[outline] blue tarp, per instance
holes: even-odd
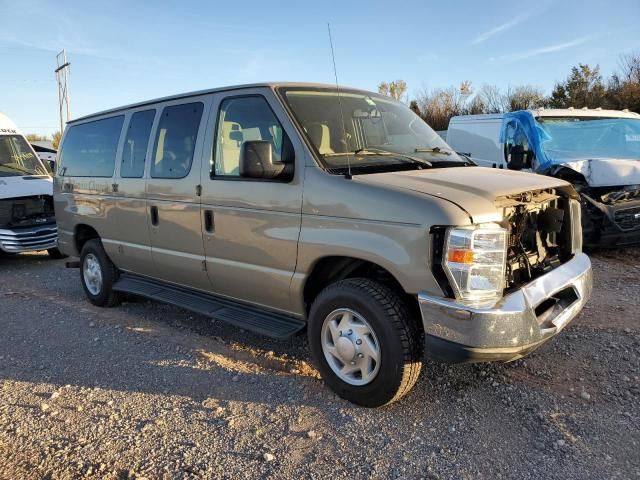
[[[525,139],[529,151],[533,151],[535,155],[533,167],[533,171],[541,171],[545,170],[554,163],[552,159],[548,158],[541,144],[551,138],[548,135],[540,125],[538,124],[530,111],[516,111],[504,113],[500,137],[500,144],[522,144]]]
[[[596,158],[625,159],[632,159],[636,160],[640,158],[640,119],[626,118],[575,118],[558,119],[543,117],[539,123],[530,111],[517,111],[504,114],[500,136],[500,143],[510,145],[523,144],[526,150],[531,151],[536,155],[531,170],[543,173],[551,166],[571,161]]]

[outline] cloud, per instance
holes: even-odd
[[[521,52],[500,56],[495,60],[508,61],[514,61],[526,59],[537,56],[560,51],[577,46],[581,45],[592,39],[592,36],[583,36],[570,41],[539,48],[527,50]]]
[[[523,15],[516,17],[511,20],[500,25],[492,29],[481,34],[472,41],[472,44],[480,44],[486,41],[492,37],[499,34],[509,30],[515,27],[526,20],[531,17],[532,13],[528,13]]]

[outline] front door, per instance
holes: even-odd
[[[294,130],[270,89],[242,90],[242,95],[221,93],[216,95],[209,125],[212,130],[211,140],[205,148],[205,158],[210,155],[208,162],[203,162],[202,185],[203,238],[208,272],[213,291],[218,294],[283,311],[291,310],[290,285],[296,266],[298,237],[300,232],[303,172],[303,150]],[[253,140],[271,141],[274,162],[282,160],[283,156],[296,157],[286,173],[279,178],[266,180],[240,177],[239,170],[240,153],[244,142]]]
[[[155,134],[149,177],[147,184],[147,211],[153,258],[157,277],[179,285],[204,290],[211,290],[206,271],[202,234],[199,191],[203,139],[206,115],[210,101],[210,97],[196,97],[185,100],[170,102],[160,107],[161,112]]]

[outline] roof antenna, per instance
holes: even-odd
[[[339,86],[336,65],[330,25],[330,23],[327,23],[328,33],[330,43],[331,51],[334,73],[336,88],[340,111],[343,137],[346,143],[347,137],[344,116]],[[352,178],[350,160],[349,153],[347,153],[347,168],[348,172],[345,176],[345,178],[350,179]]]

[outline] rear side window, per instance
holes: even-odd
[[[144,173],[146,154],[149,142],[151,130],[155,115],[156,110],[149,110],[145,111],[137,112],[131,117],[128,128],[122,154],[122,159],[120,172],[120,176],[124,178],[141,178]]]
[[[65,176],[91,177],[112,177],[114,170],[116,152],[125,116],[121,115],[83,124],[70,126],[65,138],[61,153],[61,163]]]
[[[183,178],[189,173],[194,153],[198,130],[204,106],[201,102],[164,107],[158,128],[155,141],[153,161],[151,168],[151,176],[155,178]]]

